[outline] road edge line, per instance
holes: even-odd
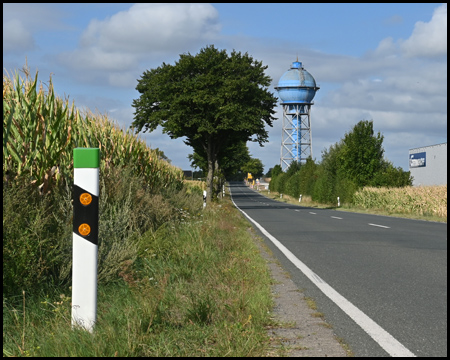
[[[317,275],[282,244],[272,235],[246,213],[237,206],[233,199],[230,188],[230,196],[234,206],[248,218],[266,237],[270,239],[279,250],[311,281],[331,300],[340,308],[392,357],[417,357],[415,355],[385,330],[349,301],[341,295]]]

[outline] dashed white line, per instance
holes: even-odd
[[[309,212],[310,214],[314,214],[315,215],[317,213],[313,212]]]
[[[242,212],[266,237],[270,239],[291,262],[299,269],[330,299],[338,306],[370,336],[392,357],[416,357],[413,353],[358,308],[350,302],[324,281],[274,237],[258,223],[237,206],[231,195],[231,199],[236,208]]]
[[[368,223],[368,225],[379,227],[384,228],[390,228],[390,227],[382,225]]]
[[[339,219],[343,219],[340,217],[331,216],[331,218]]]

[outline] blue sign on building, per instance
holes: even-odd
[[[422,152],[418,153],[410,154],[409,163],[409,168],[421,167],[425,167],[426,165],[426,152]]]

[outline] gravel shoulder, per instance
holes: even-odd
[[[351,350],[336,337],[333,330],[320,313],[316,312],[314,301],[306,298],[290,278],[287,272],[280,266],[278,261],[260,238],[251,231],[262,256],[266,261],[273,279],[272,291],[275,305],[273,310],[274,320],[278,325],[268,329],[272,348],[266,356],[309,357],[345,357],[352,356]]]

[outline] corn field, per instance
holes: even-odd
[[[402,213],[422,215],[430,215],[445,218],[447,217],[447,185],[439,186],[426,186],[394,188],[384,188],[366,187],[354,194],[354,204],[367,209],[381,209],[396,213]]]
[[[158,158],[158,152],[151,149],[130,130],[123,131],[105,115],[95,115],[88,110],[81,114],[74,104],[60,98],[55,94],[51,77],[45,91],[42,84],[38,85],[38,72],[33,80],[25,68],[25,78],[20,77],[18,72],[13,76],[3,75],[3,182],[24,181],[36,184],[41,193],[46,193],[56,184],[63,180],[69,183],[73,182],[73,149],[77,147],[99,147],[101,156],[101,172],[110,167],[130,167],[135,174],[143,177],[152,191],[169,186],[181,187],[183,180],[182,170]]]

